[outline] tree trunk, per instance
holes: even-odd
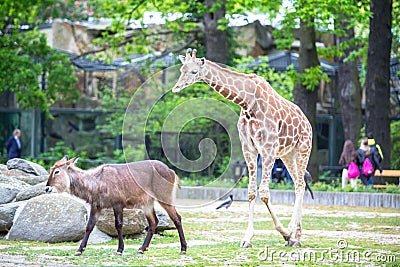
[[[299,80],[295,85],[293,94],[295,103],[300,106],[300,107],[308,118],[313,128],[313,146],[310,159],[308,166],[308,170],[312,176],[314,181],[318,181],[318,170],[319,162],[318,164],[317,145],[316,122],[316,105],[318,97],[318,91],[316,88],[313,90],[307,90],[305,86]],[[315,43],[315,31],[314,26],[310,26],[310,22],[314,22],[311,18],[310,21],[301,20],[299,33],[300,41],[299,68],[300,74],[304,74],[306,69],[311,67],[320,66]]]
[[[353,47],[349,47],[344,50],[343,56],[339,58],[338,67],[338,83],[340,94],[342,119],[344,132],[344,140],[351,140],[357,148],[360,136],[362,117],[361,102],[362,90],[358,75],[357,62],[353,61],[345,63],[344,61],[353,49]],[[351,41],[355,36],[353,28],[348,29],[349,24],[344,21],[349,21],[349,18],[344,18],[340,23],[342,28],[346,29],[346,36],[339,37],[339,43],[343,43]]]
[[[392,39],[391,31],[392,19],[392,0],[371,0],[370,5],[370,9],[373,15],[370,20],[370,27],[368,53],[366,83],[366,134],[372,133],[377,143],[381,146],[384,156],[384,160],[382,164],[383,168],[390,168],[390,163],[391,144],[390,135],[390,120],[389,116],[390,110],[390,87],[389,83],[390,75],[390,55]]]
[[[224,1],[219,9],[215,10],[214,4],[218,2],[217,0],[206,0],[205,4],[208,8],[209,11],[212,10],[211,12],[204,12],[204,19],[206,46],[206,56],[209,60],[220,63],[227,64],[227,36],[225,31],[218,30],[218,20],[219,20],[225,17],[225,5]]]

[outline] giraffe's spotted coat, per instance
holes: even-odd
[[[301,234],[301,209],[305,186],[304,176],[312,148],[312,128],[307,118],[298,106],[279,95],[265,79],[254,74],[244,74],[224,68],[204,58],[198,59],[188,51],[185,57],[181,57],[182,64],[180,77],[172,92],[178,92],[184,88],[198,81],[202,80],[227,99],[235,103],[241,107],[241,114],[237,124],[243,152],[249,171],[248,197],[250,201],[255,199],[257,192],[256,174],[258,153],[262,158],[263,173],[258,192],[261,198],[266,203],[277,228],[288,242],[299,243]],[[293,216],[287,232],[271,209],[269,202],[270,195],[269,193],[270,173],[276,158],[281,158],[285,164],[295,184],[296,199]],[[252,236],[252,211],[251,204],[249,226],[244,240],[249,243]]]

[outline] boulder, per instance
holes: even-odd
[[[42,183],[29,187],[20,191],[16,196],[16,201],[19,201],[28,200],[35,197],[46,193],[45,188],[46,190],[46,182],[42,182]]]
[[[30,173],[35,175],[38,176],[42,176],[49,175],[45,168],[44,168],[38,164],[19,158],[15,158],[7,161],[7,167],[9,170],[14,169],[20,170],[26,173]]]
[[[14,217],[18,208],[26,203],[24,202],[15,202],[11,203],[0,205],[0,233],[6,233],[9,231],[13,224]]]
[[[142,233],[147,225],[147,221],[143,211],[139,209],[124,209],[123,214],[123,235],[134,235]],[[99,230],[113,237],[117,236],[117,232],[115,228],[115,220],[114,213],[112,209],[104,209],[101,214],[96,225]]]
[[[88,242],[88,244],[95,244],[107,242],[112,240],[112,237],[101,231],[95,226],[89,237]]]
[[[6,169],[2,168],[0,170],[0,177],[7,178],[14,178],[29,184],[31,185],[35,185],[42,182],[46,181],[48,179],[48,175],[43,175],[39,176],[16,169],[14,169],[8,170],[6,166],[4,164],[5,168]]]
[[[161,232],[165,230],[167,230],[176,229],[175,225],[169,217],[167,213],[162,209],[157,209],[156,207],[155,212],[157,217],[159,221],[156,230],[157,232]],[[147,223],[146,224],[147,226]]]
[[[28,201],[14,221],[14,223],[9,232],[7,238],[11,240],[27,240],[47,242],[51,243],[75,241],[82,239],[85,232],[87,213],[85,206],[81,203],[67,194],[44,194],[31,199]]]
[[[0,176],[0,205],[3,204],[12,202],[20,191],[26,189],[30,187],[30,185],[19,180],[14,178]]]

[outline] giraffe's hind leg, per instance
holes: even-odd
[[[275,226],[275,229],[283,236],[286,241],[290,238],[289,230],[285,229],[283,225],[276,214],[275,213],[272,208],[271,203],[269,200],[270,198],[269,188],[270,178],[270,171],[264,171],[259,191],[260,195],[260,197],[267,207]],[[263,170],[270,170],[274,167],[273,166],[275,159],[271,154],[272,153],[263,153]],[[272,149],[267,150],[271,152]]]
[[[287,246],[302,246],[300,241],[302,232],[302,206],[305,189],[305,183],[304,176],[308,162],[310,150],[306,149],[301,150],[301,145],[299,150],[282,158],[291,176],[295,186],[295,201],[292,215],[291,220],[288,226],[289,237],[285,238]]]

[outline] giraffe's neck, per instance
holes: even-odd
[[[215,90],[224,97],[245,109],[251,105],[255,98],[256,93],[257,81],[255,74],[249,75],[237,72],[221,67],[215,63],[208,60],[206,60],[207,67],[203,76],[203,80]]]

